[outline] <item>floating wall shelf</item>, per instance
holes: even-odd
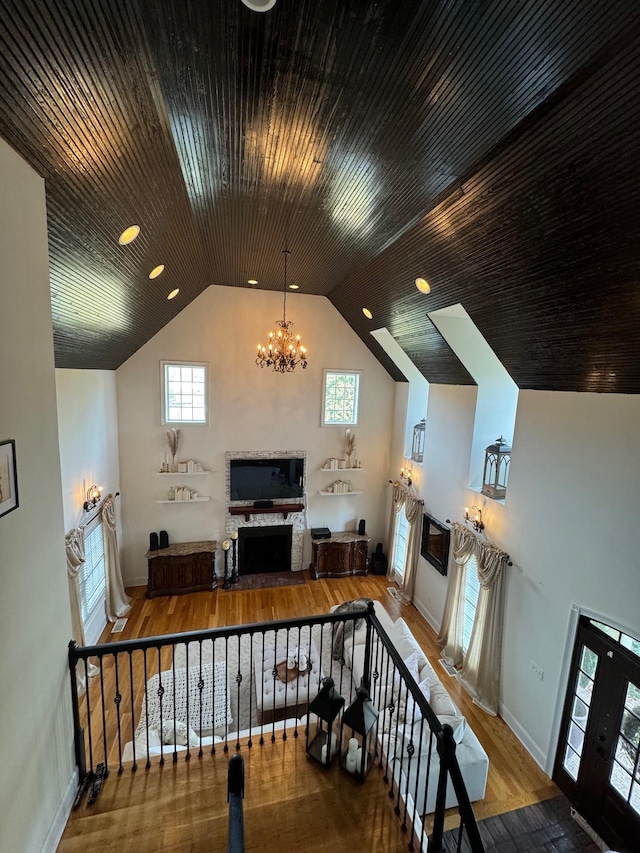
[[[353,491],[355,490],[344,492],[333,492],[321,490],[320,489],[319,494],[326,496],[332,496],[339,497],[353,495],[358,495],[364,493],[361,491]]]
[[[156,503],[167,504],[185,505],[200,502],[208,502],[211,498],[208,496],[200,496],[187,500],[167,500],[169,499],[156,500]]]
[[[198,476],[207,475],[211,473],[210,471],[200,471],[198,472],[155,472],[159,476]]]

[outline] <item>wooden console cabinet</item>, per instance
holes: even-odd
[[[359,535],[355,533],[335,533],[329,538],[312,541],[312,557],[313,561],[310,567],[310,572],[312,579],[343,577],[354,575],[368,575],[368,547],[369,537]]]
[[[148,582],[146,596],[150,598],[162,595],[184,594],[199,591],[212,591],[214,580],[214,565],[213,558],[217,545],[215,540],[198,542],[178,543],[156,551],[148,551],[146,555],[148,562]]]

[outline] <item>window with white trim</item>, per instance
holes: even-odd
[[[395,573],[397,581],[401,582],[404,576],[407,540],[409,529],[404,506],[398,513],[392,552],[392,566]]]
[[[322,422],[323,426],[334,425],[352,425],[357,424],[358,420],[359,385],[360,371],[342,371],[324,370],[323,393],[323,407]]]
[[[79,573],[79,586],[83,624],[87,623],[97,605],[104,600],[106,592],[105,567],[102,522],[98,522],[89,532],[85,533],[85,561]]]
[[[477,561],[475,555],[472,555],[465,565],[465,581],[463,611],[463,633],[462,644],[463,654],[467,653],[475,618],[480,586],[478,575]]]
[[[208,384],[207,379],[209,366],[205,363],[177,362],[170,362],[162,361],[161,365],[162,385],[162,402],[163,424],[206,424],[208,420]]]

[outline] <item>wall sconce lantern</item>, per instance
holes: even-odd
[[[345,704],[345,700],[334,687],[334,682],[332,678],[328,677],[323,679],[322,687],[317,696],[309,705],[309,718],[312,713],[317,719],[314,731],[310,722],[307,726],[306,743],[306,753],[319,762],[325,767],[329,767],[338,749],[337,735],[333,730],[333,723]]]
[[[465,523],[470,524],[477,532],[484,530],[485,525],[482,519],[482,510],[475,505],[470,509],[475,512],[475,516],[470,517],[469,512],[469,508],[465,506]]]
[[[83,505],[84,512],[90,512],[97,505],[101,498],[101,494],[103,490],[103,486],[98,486],[94,484],[87,491],[86,499]]]
[[[359,781],[364,782],[366,775],[375,762],[376,753],[374,728],[378,720],[379,713],[369,697],[368,692],[363,686],[356,689],[356,699],[352,704],[343,714],[340,726],[340,766],[351,774]]]
[[[419,423],[414,426],[413,431],[413,435],[411,456],[411,460],[421,463],[423,462],[425,438],[426,426],[426,419],[422,419]]]
[[[480,492],[493,500],[501,500],[505,498],[506,494],[511,452],[512,448],[507,443],[501,435],[494,443],[486,448],[482,487]]]
[[[401,469],[400,474],[400,481],[406,486],[410,487],[412,484],[412,470],[409,465],[405,464]]]

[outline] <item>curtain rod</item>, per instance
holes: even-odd
[[[408,487],[398,481],[388,480],[388,484],[397,485],[401,487],[406,493],[412,497],[422,505],[424,506],[424,500],[418,498],[410,492]]]
[[[459,525],[461,529],[465,530],[465,531],[474,536],[479,542],[485,542],[482,538],[474,532],[458,522],[452,522],[448,517],[445,523],[451,524],[455,523]],[[500,549],[498,549],[502,551],[502,558],[509,567],[513,565],[509,554]]]
[[[94,514],[87,520],[78,524],[77,526],[83,529],[87,527],[97,517],[101,514],[104,500],[110,495],[107,495],[98,505]],[[113,498],[120,496],[121,493],[118,491],[113,494]]]

